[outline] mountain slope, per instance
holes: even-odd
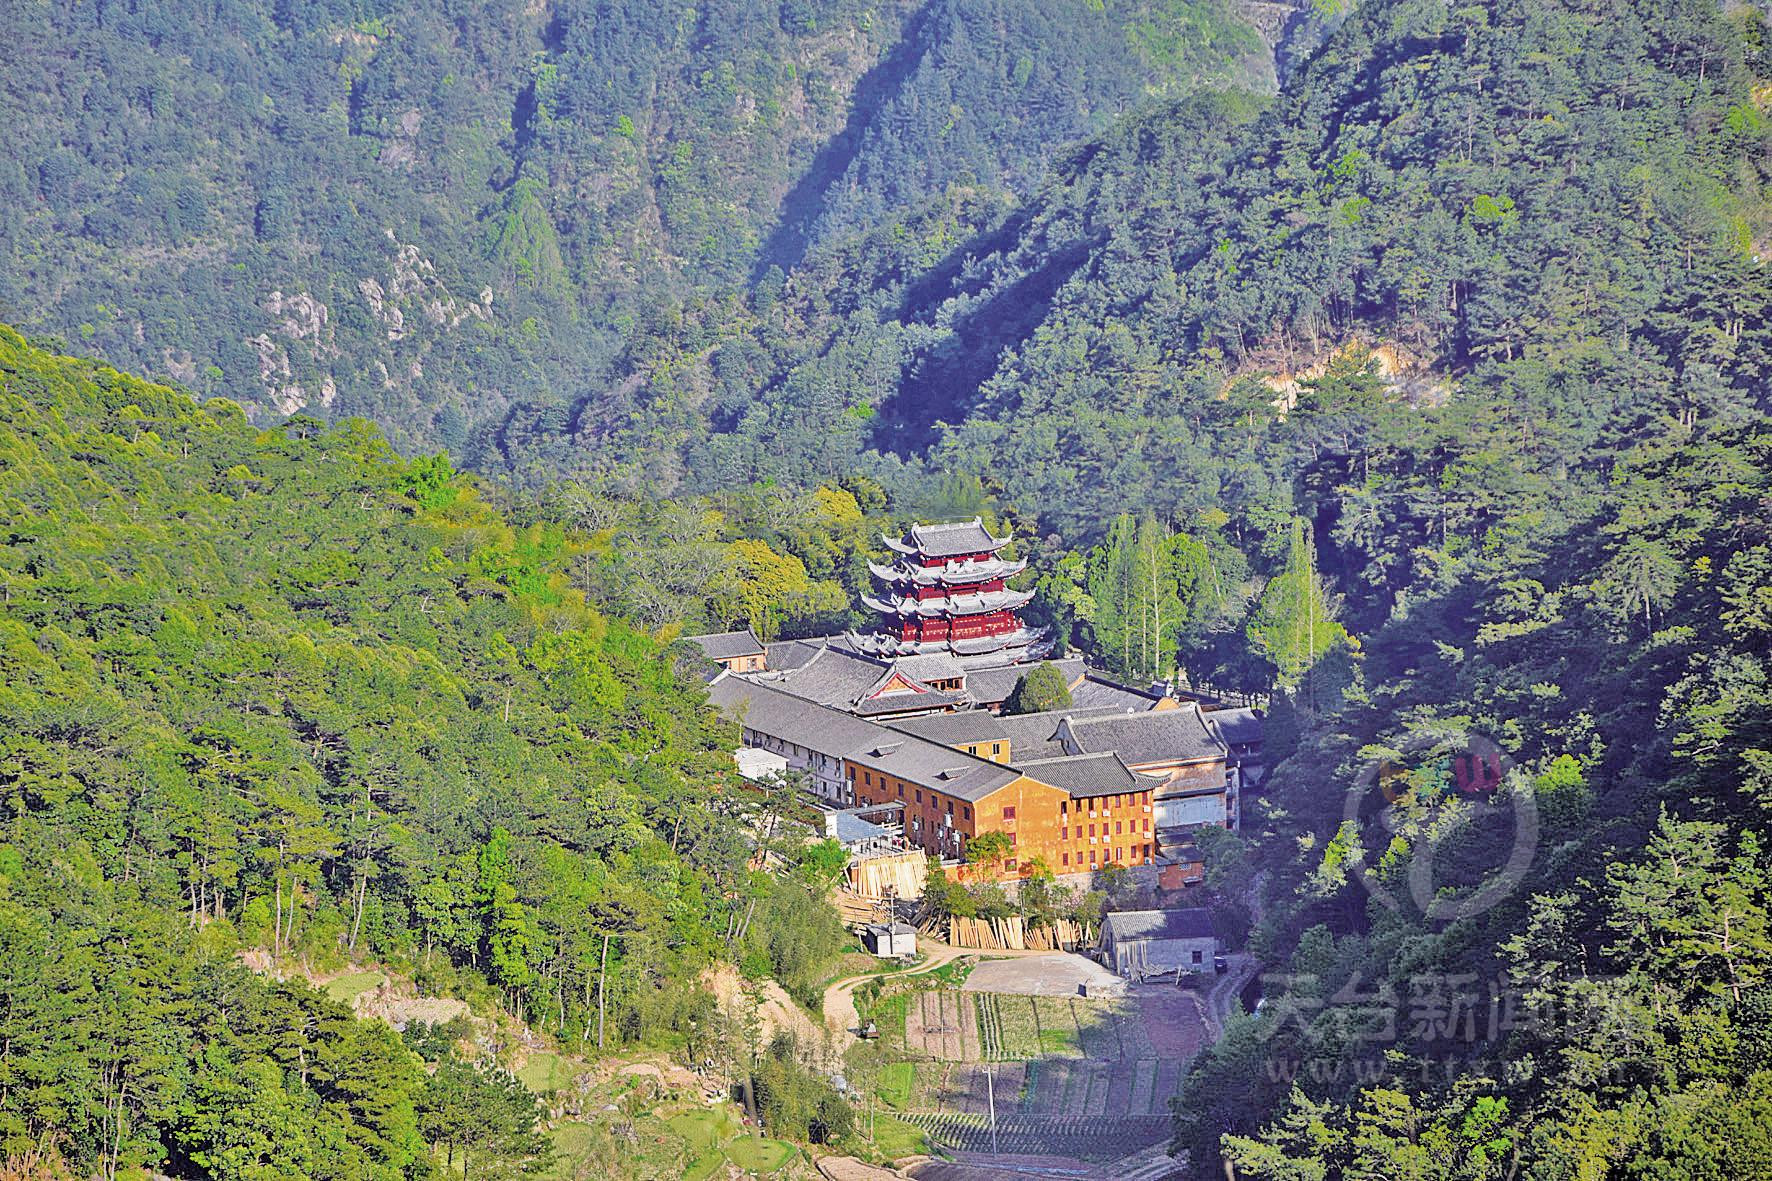
[[[481,464],[605,471],[674,451],[687,459],[657,475],[708,485],[878,463],[870,451],[967,471],[1061,530],[1098,529],[1108,514],[1088,498],[1130,496],[1161,511],[1217,503],[1242,401],[1275,397],[1239,377],[1312,375],[1350,340],[1381,347],[1413,397],[1496,404],[1549,426],[1526,440],[1536,463],[1583,455],[1671,420],[1736,415],[1763,395],[1768,374],[1765,66],[1754,9],[1718,14],[1707,4],[1493,5],[1459,9],[1400,0],[1355,11],[1257,120],[1228,98],[1193,98],[1131,119],[1059,162],[1050,188],[1007,214],[964,193],[805,268],[777,295],[734,316],[712,311],[660,334],[633,385],[597,395],[562,433],[530,418],[470,449]]]
[[[431,1094],[419,1061],[388,1028],[362,1025],[312,992],[250,979],[234,961],[341,966],[344,956],[369,957],[521,1020],[583,1052],[680,1041],[698,1020],[714,1029],[700,971],[724,959],[810,994],[843,935],[820,890],[798,876],[750,872],[752,811],[774,805],[733,789],[728,739],[699,687],[659,641],[593,609],[569,578],[583,539],[552,520],[513,524],[440,458],[405,462],[361,419],[329,427],[306,417],[260,432],[227,400],[196,404],[171,389],[34,349],[3,327],[0,334],[0,973],[7,1001],[0,1024],[0,1153],[52,1145],[89,1170],[147,1167],[179,1177],[248,1175],[260,1163],[315,1177],[429,1175],[427,1141],[462,1137],[463,1101],[496,1118],[497,1103]]]
[[[1014,191],[1032,186],[1054,146],[1092,133],[1148,94],[1211,81],[1272,79],[1265,46],[1227,0],[1136,0],[1092,7],[1067,0],[923,0],[628,5],[577,0],[528,7],[432,1],[420,5],[168,3],[14,9],[0,20],[0,107],[17,139],[0,173],[0,308],[10,319],[203,393],[227,393],[266,413],[373,414],[399,440],[460,447],[470,426],[518,399],[562,401],[608,379],[628,339],[678,301],[731,289],[796,260],[806,244],[847,233],[961,180]]]

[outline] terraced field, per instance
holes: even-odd
[[[1138,1149],[1164,1140],[1171,1133],[1171,1117],[1167,1114],[1106,1121],[1076,1116],[1024,1117],[999,1115],[994,1137],[987,1117],[975,1114],[917,1113],[906,1116],[907,1121],[927,1133],[934,1140],[950,1148],[963,1151],[1064,1156],[1086,1160],[1119,1159]]]
[[[1000,1152],[1061,1155],[1089,1159],[1115,1159],[1169,1135],[1169,1105],[1191,1058],[1208,1036],[1199,998],[1189,993],[1153,992],[1113,1000],[943,991],[919,993],[908,1006],[904,1045],[912,1060],[908,1089],[899,1074],[894,1091],[907,1120],[950,1148],[989,1152],[989,1109],[994,1095]]]

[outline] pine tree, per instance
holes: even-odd
[[[1286,567],[1265,588],[1245,629],[1252,648],[1267,658],[1276,668],[1278,684],[1288,688],[1304,687],[1303,702],[1312,706],[1307,677],[1311,667],[1338,642],[1346,642],[1347,633],[1334,619],[1335,605],[1315,568],[1314,546],[1310,543],[1302,520],[1294,519]]]

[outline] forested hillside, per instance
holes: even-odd
[[[1772,434],[1762,413],[1750,426],[1715,425],[1646,445],[1617,465],[1607,486],[1562,520],[1526,499],[1501,512],[1471,561],[1436,559],[1451,574],[1365,638],[1355,676],[1304,676],[1294,698],[1304,725],[1269,731],[1279,763],[1244,834],[1253,856],[1239,869],[1267,908],[1250,946],[1267,960],[1262,1016],[1238,1019],[1196,1067],[1178,1106],[1178,1137],[1198,1161],[1227,1155],[1247,1178],[1749,1178],[1772,1170],[1772,1071],[1772,777]],[[1485,795],[1455,785],[1452,762],[1488,742],[1505,754],[1505,777]]]
[[[1402,0],[1358,9],[1269,106],[1233,94],[1190,97],[1127,120],[1065,158],[1038,199],[1009,209],[968,191],[826,252],[740,310],[706,309],[654,334],[635,385],[588,402],[564,433],[519,413],[472,454],[517,473],[566,469],[628,488],[804,480],[859,469],[907,501],[955,470],[1045,534],[1041,607],[1101,657],[1138,672],[1137,645],[1117,646],[1125,585],[1219,618],[1177,636],[1183,663],[1214,676],[1263,668],[1283,688],[1268,735],[1281,764],[1248,815],[1243,856],[1219,855],[1211,873],[1220,895],[1247,891],[1270,1004],[1202,1059],[1178,1108],[1178,1138],[1202,1172],[1271,1177],[1747,1177],[1767,1174],[1769,917],[1765,783],[1772,705],[1767,689],[1772,301],[1767,272],[1768,67],[1762,13],[1700,3],[1447,7]],[[1125,506],[1176,524],[1160,589],[1109,576],[1137,542]],[[1471,747],[1498,751],[1498,778],[1461,792],[1450,768]]]
[[[726,960],[805,993],[843,937],[833,913],[798,875],[753,873],[753,819],[781,803],[734,791],[726,736],[668,647],[592,607],[570,582],[583,537],[558,522],[513,523],[443,460],[402,461],[368,424],[297,419],[260,432],[227,400],[204,403],[92,364],[42,354],[0,328],[0,826],[0,1151],[54,1148],[96,1176],[139,1165],[176,1175],[341,1177],[427,1175],[426,1143],[468,1141],[513,1163],[535,1153],[533,1100],[505,1076],[453,1061],[449,1036],[417,1048],[446,1066],[428,1081],[418,1052],[303,985],[267,983],[235,962],[242,951],[271,966],[324,968],[352,958],[402,966],[422,987],[503,1009],[571,1048],[680,1043],[700,1020],[700,1054],[721,1053],[701,969]]]
[[[1233,95],[1194,97],[1131,119],[1058,161],[1055,180],[1036,200],[1006,211],[968,192],[810,263],[738,314],[707,308],[658,333],[633,384],[591,397],[565,426],[525,412],[469,447],[477,462],[519,475],[564,468],[597,473],[639,464],[650,478],[699,486],[863,468],[890,482],[916,483],[923,465],[974,472],[994,490],[1066,534],[1099,530],[1124,497],[1163,513],[1209,507],[1271,511],[1276,493],[1243,444],[1272,401],[1356,338],[1381,351],[1391,396],[1423,405],[1445,401],[1480,434],[1490,421],[1546,424],[1515,443],[1535,452],[1525,467],[1576,462],[1651,421],[1735,414],[1767,378],[1768,96],[1764,17],[1747,5],[1722,13],[1708,3],[1496,4],[1452,10],[1436,3],[1395,0],[1358,9],[1267,109]]]
[[[517,400],[564,405],[625,378],[627,342],[687,301],[720,300],[795,263],[807,245],[839,237],[962,182],[1013,194],[1033,191],[1056,147],[1097,131],[1148,96],[1208,83],[1272,84],[1267,48],[1232,0],[1034,0],[794,0],[780,4],[615,4],[581,0],[524,6],[438,0],[409,4],[159,1],[13,7],[0,21],[0,110],[13,136],[0,178],[0,315],[110,360],[269,413],[372,414],[401,442],[461,449],[470,428]]]
[[[1266,735],[1271,776],[1235,837],[1211,842],[1208,887],[1265,966],[1264,1005],[1198,1059],[1177,1109],[1177,1138],[1202,1176],[1551,1179],[1772,1178],[1772,432],[1772,69],[1764,7],[1697,0],[1373,0],[1298,17],[1286,84],[1269,97],[1242,8],[1203,3],[829,3],[490,7],[75,5],[7,28],[4,99],[20,145],[0,166],[3,307],[89,351],[254,403],[203,402],[0,336],[0,813],[1,1135],[13,1151],[58,1128],[78,1164],[195,1174],[250,1155],[280,1120],[340,1176],[405,1170],[451,1108],[391,1035],[236,966],[236,954],[399,962],[436,990],[481,995],[574,1045],[677,1042],[707,1013],[697,973],[723,960],[810,997],[836,933],[798,849],[777,876],[751,872],[746,832],[781,801],[732,791],[720,730],[679,668],[681,628],[820,634],[848,627],[880,530],[977,514],[1015,534],[1036,621],[1127,679],[1169,675],[1274,694]],[[454,453],[406,460],[355,412],[378,413],[404,449]]]

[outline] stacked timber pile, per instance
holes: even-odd
[[[918,899],[922,897],[927,879],[927,856],[920,852],[907,852],[896,854],[862,858],[851,864],[847,870],[849,887],[855,894],[868,898]]]
[[[1062,918],[1051,925],[1030,925],[1021,915],[990,919],[964,918],[955,916],[946,921],[945,941],[956,947],[985,950],[1073,950],[1085,941],[1085,932],[1077,923]],[[923,927],[926,933],[942,936],[937,929],[941,920],[925,920]]]

